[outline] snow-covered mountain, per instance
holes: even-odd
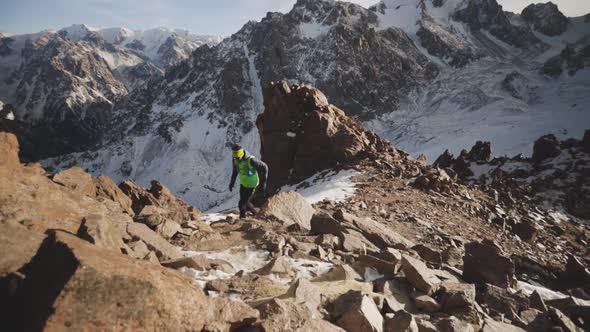
[[[219,36],[197,35],[193,34],[186,30],[176,29],[172,29],[161,27],[145,30],[133,30],[126,28],[109,28],[97,29],[82,25],[75,25],[59,30],[58,33],[71,40],[77,41],[92,38],[92,36],[100,36],[105,42],[119,47],[145,59],[149,59],[152,63],[163,69],[178,62],[188,58],[193,50],[203,45],[214,45],[218,43],[223,39]]]
[[[31,158],[52,156],[92,148],[110,125],[113,107],[117,101],[127,96],[129,92],[148,81],[162,77],[165,69],[189,57],[193,50],[208,43],[215,44],[220,39],[206,36],[196,36],[184,31],[161,28],[143,31],[133,31],[126,29],[93,29],[83,25],[76,25],[60,30],[13,36],[0,35],[0,98],[14,106],[19,129],[29,127],[25,132],[19,131],[21,136],[27,136],[26,141],[51,142],[40,154],[32,153]]]
[[[153,177],[162,180],[175,192],[199,208],[207,209],[232,196],[227,190],[231,159],[225,143],[237,141],[256,154],[259,148],[259,139],[253,122],[263,109],[262,86],[280,79],[313,84],[325,92],[330,102],[356,117],[398,146],[413,153],[425,153],[432,159],[447,148],[458,151],[481,139],[492,141],[496,149],[495,154],[527,152],[535,138],[546,133],[580,136],[590,122],[590,80],[587,49],[590,24],[586,18],[556,19],[558,27],[544,28],[546,13],[559,17],[553,8],[532,11],[527,17],[504,12],[495,0],[385,0],[369,9],[350,3],[319,0],[299,0],[288,14],[270,13],[260,22],[251,22],[216,46],[198,48],[190,58],[171,67],[162,78],[133,91],[115,110],[116,126],[104,136],[104,146],[97,151],[75,154],[47,161],[45,165],[59,167],[76,162],[95,173],[106,173],[118,180],[129,177],[146,186]],[[547,66],[561,69],[548,75]]]

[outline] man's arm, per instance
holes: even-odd
[[[231,192],[233,188],[238,174],[238,168],[236,163],[235,163],[232,158],[232,173],[229,188],[229,189]]]
[[[256,170],[258,174],[260,179],[260,183],[259,187],[263,190],[267,189],[266,188],[266,183],[268,175],[268,166],[262,161],[255,158],[252,158],[250,162],[251,162],[252,168],[253,166]]]

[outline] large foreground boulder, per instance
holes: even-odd
[[[16,292],[15,301],[8,315],[13,319],[7,330],[37,331],[42,329],[55,331],[62,330],[82,331],[97,330],[201,330],[211,324],[218,326],[236,326],[256,319],[259,313],[244,303],[208,297],[186,276],[176,271],[129,258],[123,255],[103,250],[72,235],[59,231],[53,233],[44,241],[36,255],[21,271],[26,277]]]
[[[472,242],[465,245],[465,250],[463,276],[465,280],[477,283],[489,283],[504,288],[512,287],[516,286],[515,270],[515,266],[512,260],[504,255],[501,248],[491,240],[485,239],[481,242]]]
[[[262,158],[268,165],[270,169],[268,184],[271,189],[278,188],[284,184],[298,182],[322,170],[369,157],[374,157],[384,152],[393,151],[391,145],[363,127],[355,120],[345,115],[343,111],[330,104],[324,94],[316,88],[305,85],[289,85],[284,81],[269,84],[264,90],[264,101],[265,111],[258,116],[256,123],[260,133]]]

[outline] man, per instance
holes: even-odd
[[[238,173],[240,177],[240,197],[239,204],[240,218],[244,218],[246,216],[246,212],[249,211],[256,215],[257,211],[252,203],[250,202],[257,188],[259,192],[264,193],[266,187],[266,183],[268,171],[268,166],[263,162],[257,159],[246,151],[239,145],[234,145],[232,148],[232,165],[233,169],[229,189],[232,192]]]

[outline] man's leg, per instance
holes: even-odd
[[[240,218],[246,218],[246,214],[247,210],[252,212],[251,208],[254,208],[250,200],[251,199],[254,192],[254,188],[247,188],[243,186],[240,186],[240,197],[239,206],[240,214]]]

